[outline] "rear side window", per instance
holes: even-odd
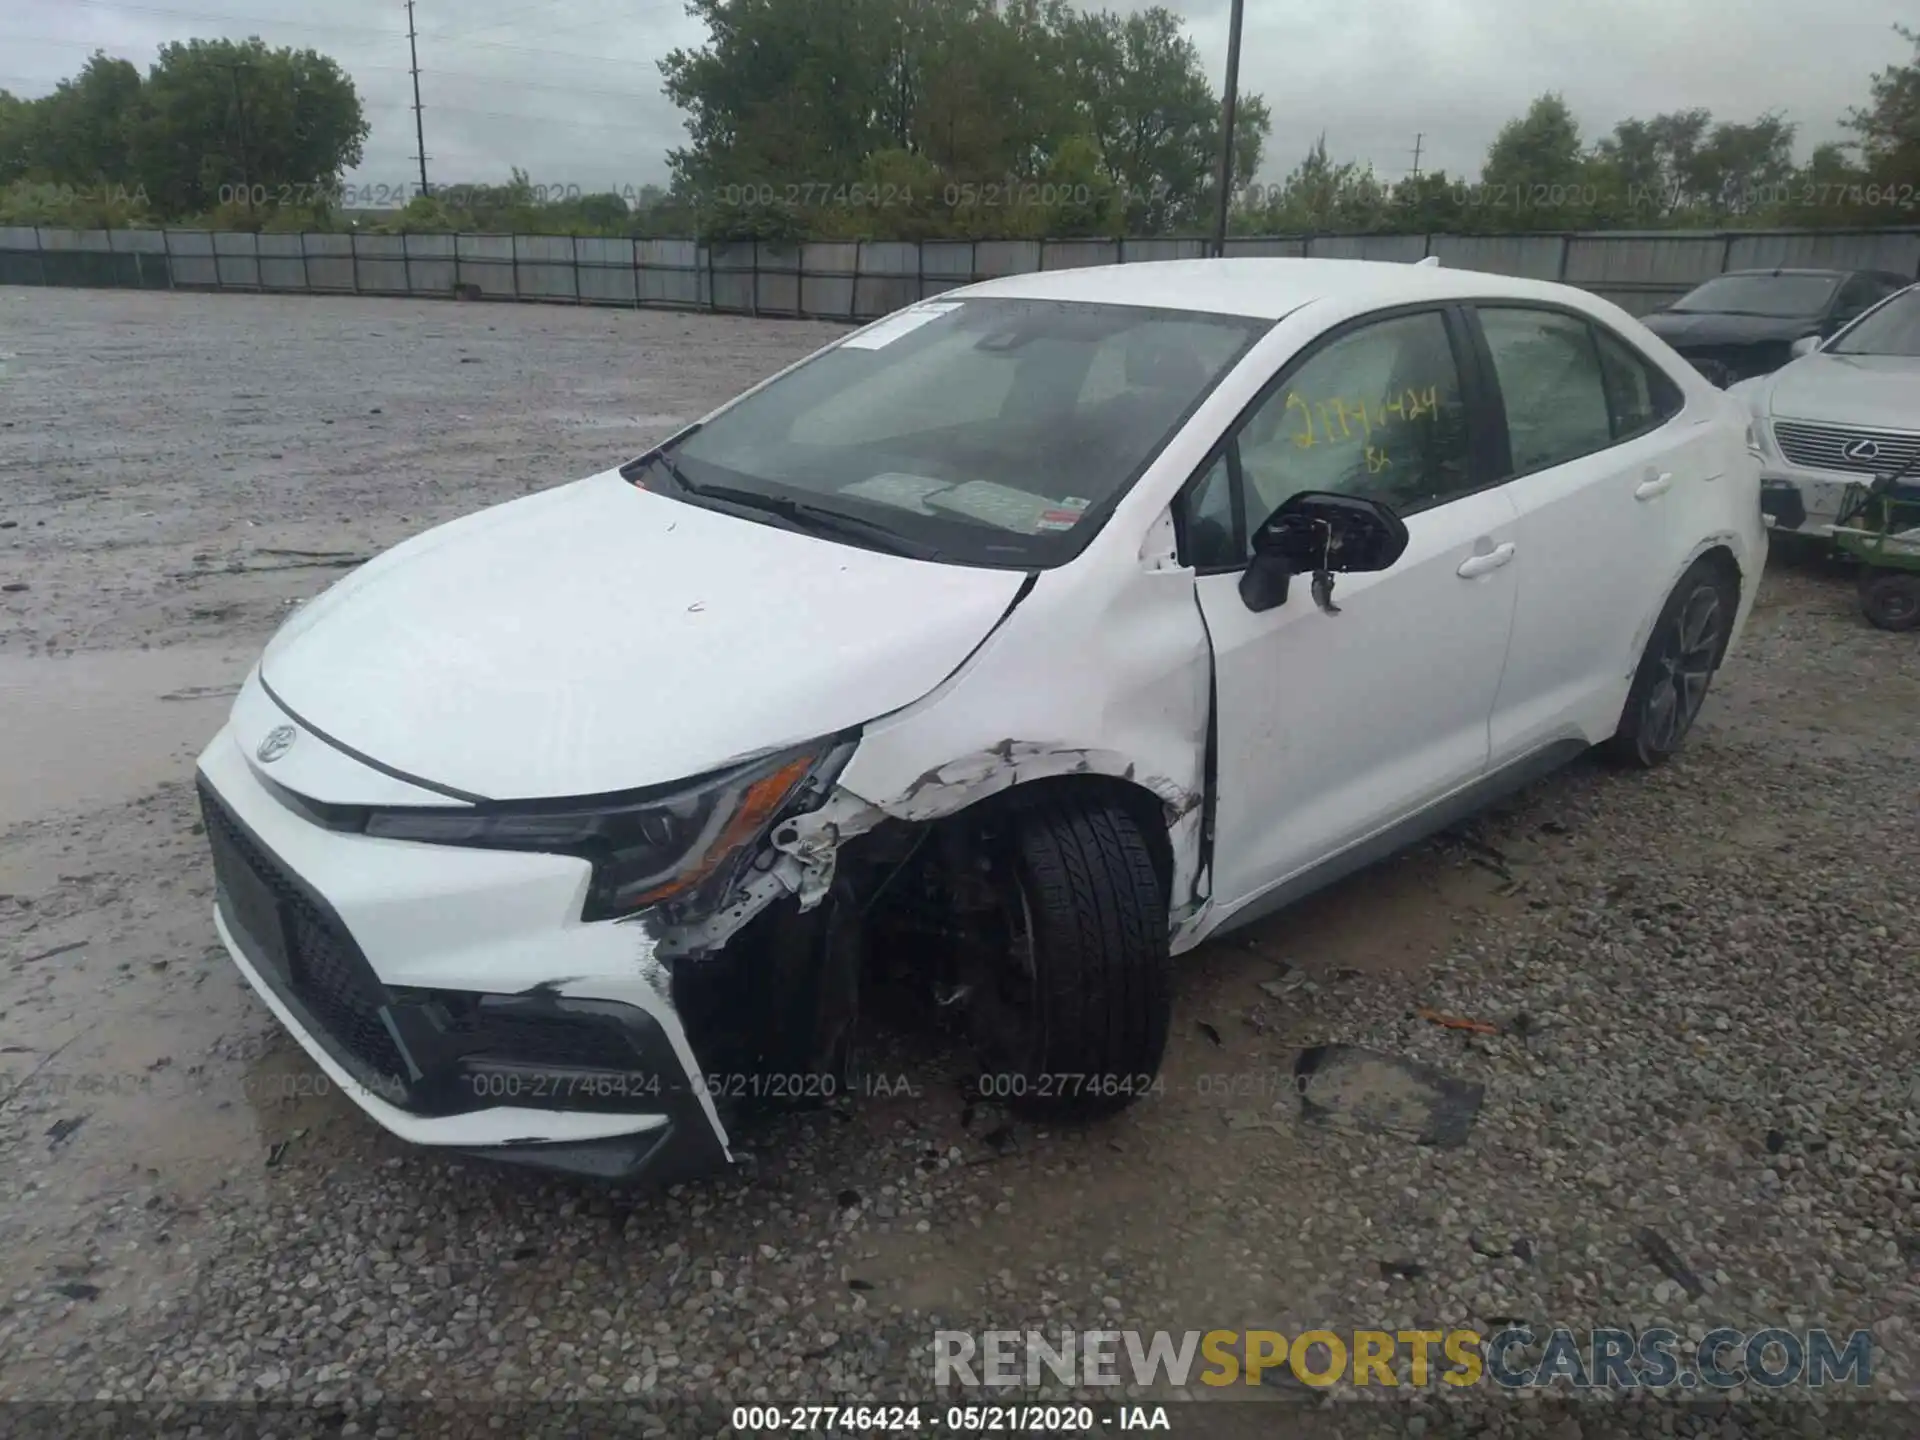
[[[1625,440],[1659,426],[1679,411],[1683,400],[1676,386],[1625,342],[1597,326],[1593,331],[1599,352],[1614,441]]]
[[[1513,473],[1525,475],[1607,448],[1614,441],[1614,428],[1600,352],[1591,328],[1581,319],[1559,312],[1536,309],[1479,307],[1479,315],[1505,406]]]
[[[1851,276],[1842,287],[1835,306],[1836,317],[1847,319],[1856,316],[1890,292],[1875,276],[1863,273]]]

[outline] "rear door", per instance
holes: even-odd
[[[1505,444],[1503,471],[1518,517],[1518,598],[1511,644],[1490,726],[1490,761],[1495,767],[1557,740],[1601,740],[1614,731],[1638,660],[1638,632],[1663,599],[1699,534],[1714,477],[1711,417],[1687,414],[1679,388],[1622,337],[1573,310],[1510,302],[1473,307],[1485,365],[1495,379]]]

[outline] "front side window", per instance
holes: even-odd
[[[1379,499],[1402,515],[1443,501],[1471,489],[1467,420],[1459,370],[1444,319],[1439,312],[1423,312],[1372,322],[1325,343],[1283,380],[1242,423],[1237,439],[1249,531],[1287,499],[1303,491],[1330,491]]]
[[[1823,353],[1847,355],[1872,355],[1920,357],[1920,288],[1915,288],[1898,295],[1859,320],[1854,326],[1840,335]]]
[[[1553,311],[1519,308],[1481,307],[1479,315],[1506,411],[1513,474],[1524,475],[1601,450],[1612,443],[1614,435],[1600,353],[1589,325],[1576,317]]]
[[[1272,321],[1120,305],[984,298],[917,305],[853,336],[726,410],[666,450],[662,468],[695,500],[776,502],[794,522],[853,520],[832,530],[838,538],[902,536],[943,560],[1024,568],[1062,563],[1080,550],[1118,498]]]

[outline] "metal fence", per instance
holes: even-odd
[[[43,227],[0,227],[0,284],[467,298],[703,309],[742,314],[850,320],[868,320],[940,291],[994,276],[1061,268],[1204,256],[1212,250],[1202,239],[849,241],[705,244],[692,240],[472,234],[251,233],[192,230],[74,230]],[[1589,232],[1512,235],[1396,235],[1233,238],[1226,254],[1330,257],[1412,262],[1432,254],[1451,267],[1566,282],[1603,295],[1635,313],[1645,313],[1725,270],[1794,265],[1884,270],[1920,278],[1920,229],[1867,231]]]

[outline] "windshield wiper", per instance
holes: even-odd
[[[681,489],[689,491],[694,490],[694,485],[663,448],[645,457],[642,463],[649,466],[657,466]]]
[[[661,462],[669,467],[669,472],[690,494],[778,516],[803,532],[835,536],[869,543],[870,547],[906,557],[927,560],[939,559],[940,553],[935,547],[904,537],[880,523],[785,496],[770,495],[724,485],[690,482],[662,455]]]

